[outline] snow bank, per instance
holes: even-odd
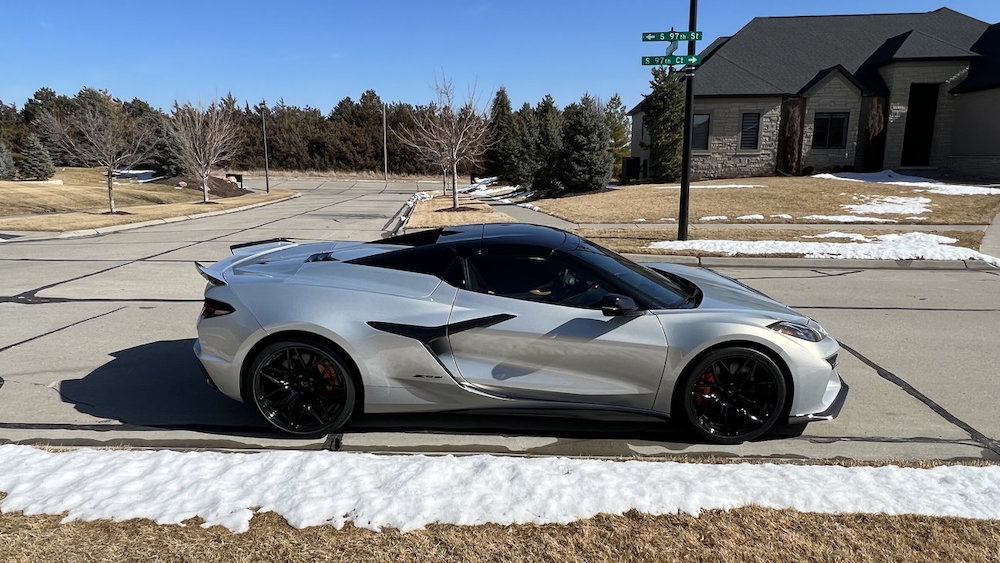
[[[745,215],[737,217],[738,220],[763,220],[765,216],[758,214],[751,214],[749,215]]]
[[[203,526],[221,525],[240,532],[248,530],[256,506],[260,512],[277,512],[296,528],[319,525],[343,526],[347,521],[365,529],[397,528],[406,532],[436,523],[466,524],[565,523],[603,513],[620,514],[633,509],[649,514],[698,513],[710,509],[729,509],[750,505],[828,513],[862,512],[1000,519],[1000,467],[953,466],[922,469],[754,464],[711,464],[474,456],[401,456],[330,452],[273,452],[246,454],[200,452],[76,450],[68,453],[51,453],[26,446],[0,445],[0,490],[6,492],[0,511],[30,514],[66,514],[64,521],[82,520],[148,518],[160,524],[178,524],[197,515],[205,520]]]
[[[834,242],[700,240],[690,241],[664,241],[651,243],[648,248],[674,250],[697,250],[721,253],[727,255],[745,254],[749,255],[800,254],[808,258],[871,259],[903,260],[914,259],[937,260],[981,260],[1000,268],[1000,259],[967,248],[950,246],[956,239],[920,232],[881,235],[863,242],[838,243]]]

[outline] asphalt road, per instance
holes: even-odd
[[[843,343],[840,371],[852,390],[840,419],[783,430],[771,439],[729,447],[692,444],[669,425],[656,420],[589,414],[584,417],[470,415],[366,416],[352,423],[342,435],[324,440],[285,439],[270,432],[249,408],[225,398],[205,385],[191,350],[204,282],[192,266],[194,260],[211,262],[229,254],[230,244],[282,236],[306,240],[375,239],[411,193],[436,184],[327,181],[318,179],[280,183],[303,193],[301,198],[242,212],[79,239],[0,242],[0,443],[151,446],[187,448],[341,448],[345,450],[453,453],[476,452],[596,456],[728,456],[798,458],[910,459],[1000,458],[1000,418],[995,415],[1000,394],[1000,271],[953,269],[842,269],[837,262],[801,262],[805,267],[789,267],[787,260],[750,268],[731,260],[718,269],[814,316]]]

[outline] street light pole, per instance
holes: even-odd
[[[388,171],[387,148],[387,130],[386,109],[386,105],[383,101],[383,145],[384,167],[384,178],[385,182],[388,182]]]
[[[679,217],[678,223],[677,240],[684,241],[688,240],[688,223],[690,196],[691,162],[693,123],[693,110],[694,92],[693,88],[694,66],[689,64],[686,68],[685,75],[686,82],[684,126],[683,131],[683,143],[682,170],[680,190]],[[697,30],[697,0],[690,0],[689,31]],[[695,41],[688,41],[688,56],[696,56],[696,46]]]
[[[265,181],[266,193],[270,194],[269,175],[269,167],[268,150],[266,126],[266,112],[267,108],[265,100],[262,100],[262,107],[261,111],[262,119],[263,139],[264,149],[264,161]]]

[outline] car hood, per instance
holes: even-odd
[[[646,263],[645,266],[667,276],[678,276],[697,286],[703,292],[697,310],[728,310],[753,311],[775,315],[783,320],[794,320],[804,323],[808,321],[808,317],[752,288],[733,279],[708,269],[665,263]]]

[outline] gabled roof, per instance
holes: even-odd
[[[972,45],[972,50],[983,55],[971,61],[968,78],[958,86],[952,90],[952,93],[961,93],[996,88],[1000,88],[1000,23],[991,26],[982,35],[976,43]]]
[[[974,47],[990,25],[945,7],[931,12],[917,13],[829,16],[808,16],[755,18],[736,34],[715,47],[711,56],[704,59],[694,81],[696,96],[793,96],[815,80],[819,71],[840,66],[855,77],[866,93],[884,93],[885,87],[876,68],[897,60],[960,59],[979,59],[982,52]]]

